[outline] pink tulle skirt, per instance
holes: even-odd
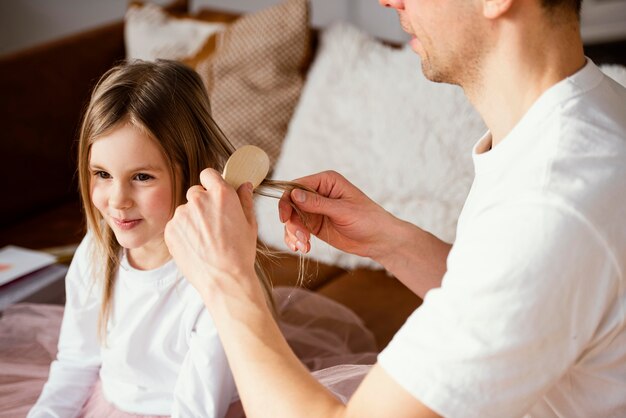
[[[275,288],[274,294],[279,315],[279,325],[289,344],[298,357],[311,371],[313,376],[343,402],[347,401],[376,360],[376,344],[372,334],[352,311],[326,297],[298,288]],[[0,322],[0,418],[24,417],[38,397],[47,378],[49,365],[56,355],[58,337],[63,311],[61,306],[34,304],[17,304],[6,309]],[[143,418],[148,416],[128,413],[120,410],[105,399],[98,381],[82,409],[81,416],[91,418]],[[225,418],[240,418],[245,416],[240,402],[235,402],[229,410]]]

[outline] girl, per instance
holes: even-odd
[[[125,416],[129,414],[168,416],[222,417],[237,394],[225,355],[216,331],[199,295],[178,272],[163,239],[164,228],[177,206],[184,202],[187,189],[198,182],[201,170],[210,166],[221,171],[233,148],[211,118],[208,98],[200,79],[194,71],[177,62],[159,61],[155,63],[135,62],[116,67],[107,72],[94,90],[81,127],[78,157],[80,190],[89,231],[77,250],[66,279],[66,305],[61,330],[57,360],[52,363],[48,380],[29,417],[56,416]],[[268,302],[272,304],[270,285],[256,264]]]

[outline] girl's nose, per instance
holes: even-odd
[[[109,205],[114,208],[119,209],[124,209],[128,208],[132,206],[132,199],[129,191],[127,186],[121,182],[116,182],[113,186],[110,191],[109,201]]]

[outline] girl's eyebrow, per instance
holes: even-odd
[[[134,168],[128,169],[129,172],[152,171],[154,171],[159,172],[165,170],[161,167],[160,167],[152,165],[144,165],[146,166],[141,166]]]
[[[141,166],[134,168],[126,169],[126,171],[131,172],[151,171],[158,172],[164,171],[164,168],[152,165],[143,165],[145,166]],[[107,171],[107,169],[97,164],[90,164],[89,167],[92,170],[100,170]]]

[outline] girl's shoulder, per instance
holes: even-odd
[[[179,301],[184,308],[184,319],[185,325],[190,329],[196,329],[200,326],[202,328],[208,327],[213,329],[214,325],[213,320],[198,291],[188,282],[184,276],[179,275],[175,284],[175,292]]]

